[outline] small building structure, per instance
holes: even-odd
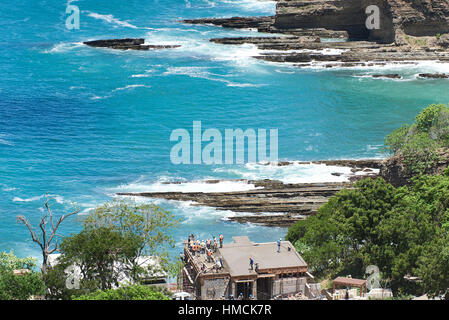
[[[183,290],[191,293],[196,299],[207,300],[228,299],[232,297],[236,299],[254,299],[263,300],[292,298],[303,299],[318,299],[321,294],[320,285],[313,282],[313,277],[308,271],[308,266],[289,241],[280,241],[280,249],[278,253],[278,243],[274,242],[264,243],[253,243],[247,236],[233,237],[233,242],[214,249],[212,259],[207,257],[207,253],[194,250],[185,242],[184,252],[185,266],[182,273],[183,277]],[[250,257],[253,261],[253,267],[250,266]]]
[[[342,287],[354,287],[359,289],[360,293],[359,293],[361,298],[365,293],[366,295],[367,289],[367,281],[362,279],[348,278],[343,277],[339,277],[333,280],[333,294],[335,294],[336,289],[338,290]]]

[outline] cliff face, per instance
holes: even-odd
[[[413,36],[433,36],[449,32],[449,0],[315,0],[311,1],[287,0],[278,0],[275,27],[280,29],[303,28],[324,28],[332,30],[346,30],[352,39],[358,39],[371,40],[386,43],[398,42],[402,44],[406,35]],[[366,8],[371,5],[377,5],[380,10],[380,30],[368,30],[365,23],[367,18]]]
[[[404,158],[400,155],[394,155],[384,161],[380,167],[380,176],[390,183],[395,186],[401,186],[409,184],[413,176],[413,175],[408,172],[404,164]],[[435,165],[431,168],[425,172],[425,174],[434,175],[438,174],[439,175],[443,174],[445,170],[449,167],[449,149],[443,148],[438,151],[439,155],[439,159]]]

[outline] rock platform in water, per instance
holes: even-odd
[[[84,42],[84,44],[93,47],[97,47],[114,49],[119,50],[151,50],[166,49],[177,48],[181,45],[145,45],[145,40],[142,38],[128,38],[124,39],[120,39],[98,40]]]

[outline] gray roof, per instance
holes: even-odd
[[[306,267],[307,265],[303,259],[297,252],[293,246],[289,241],[281,241],[281,252],[277,253],[277,242],[263,243],[252,243],[246,235],[242,237],[233,237],[234,242],[229,244],[224,244],[223,248],[219,249],[219,254],[221,254],[227,268],[232,276],[255,275],[255,271],[249,269],[249,257],[253,258],[254,262],[259,264],[259,269],[270,269],[294,267]],[[291,250],[287,251],[289,247]]]

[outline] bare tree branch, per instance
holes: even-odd
[[[48,261],[48,256],[57,250],[59,246],[57,239],[53,244],[54,237],[63,237],[57,233],[57,231],[63,221],[69,217],[78,213],[79,213],[79,209],[74,206],[74,211],[70,212],[69,214],[63,215],[59,218],[56,224],[54,224],[54,217],[53,213],[51,209],[50,202],[52,199],[47,192],[45,205],[47,212],[41,217],[39,225],[40,231],[39,237],[33,229],[31,223],[23,216],[17,216],[17,222],[22,223],[27,227],[29,231],[33,241],[37,243],[40,247],[42,252],[43,259],[42,268],[42,272],[45,273],[48,267],[47,265]],[[48,217],[50,222],[48,224]]]

